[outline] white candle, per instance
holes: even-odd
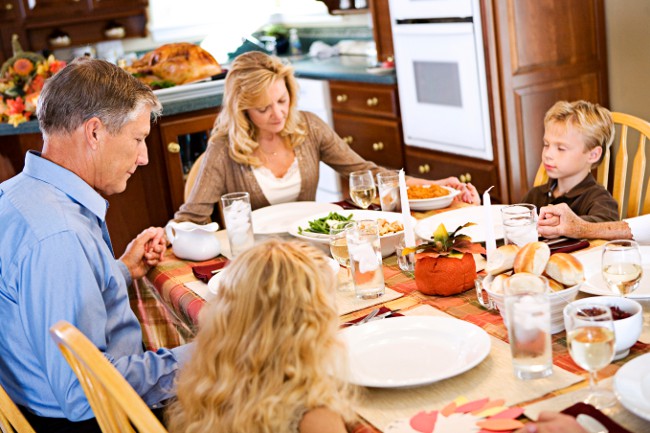
[[[404,169],[399,169],[399,185],[401,205],[403,217],[404,233],[405,247],[411,247],[415,246],[415,238],[413,230],[410,209],[408,200]]]
[[[485,215],[486,235],[485,239],[486,247],[486,254],[489,261],[491,253],[496,249],[496,243],[494,231],[494,227],[492,215],[491,203],[491,199],[489,193],[493,186],[492,186],[486,190],[483,195],[483,207]]]

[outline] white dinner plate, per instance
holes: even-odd
[[[216,295],[218,291],[219,287],[220,281],[224,273],[223,271],[222,271],[212,276],[208,282],[208,289],[212,294]]]
[[[650,353],[646,353],[624,364],[616,373],[614,379],[614,390],[621,404],[631,412],[644,419],[650,421],[650,379]]]
[[[297,219],[318,213],[338,212],[344,208],[335,204],[323,202],[303,201],[301,202],[293,202],[273,205],[258,209],[252,212],[252,217],[254,233],[265,235],[287,233],[291,222]]]
[[[471,237],[473,242],[482,242],[486,241],[485,210],[483,206],[468,206],[431,216],[418,221],[415,231],[418,237],[429,241],[438,227],[442,222],[449,233],[453,232],[457,228],[469,222],[475,223],[476,225],[463,229],[461,233]],[[494,231],[495,239],[502,239],[504,235],[503,230],[502,219],[500,210],[505,205],[491,205],[492,222]]]
[[[289,226],[288,232],[292,235],[301,239],[315,242],[323,244],[329,244],[329,234],[321,234],[305,232],[304,230],[309,227],[309,221],[321,218],[328,215],[329,212],[322,212],[295,220]],[[402,221],[402,214],[394,212],[375,211],[365,210],[342,210],[337,212],[341,215],[346,217],[352,214],[352,220],[356,221],[366,219],[376,220],[382,218],[390,223],[394,221]],[[300,228],[304,229],[302,233],[298,232]],[[415,224],[415,219],[412,217],[412,223]],[[383,237],[391,236],[390,234]]]
[[[449,190],[449,194],[444,196],[434,198],[424,199],[409,199],[409,205],[411,210],[425,211],[428,210],[440,209],[448,207],[456,196],[460,194],[460,191],[453,188],[447,187],[442,187]]]
[[[598,247],[574,254],[579,259],[583,265],[585,274],[585,281],[580,287],[580,291],[591,294],[598,295],[602,295],[617,296],[618,294],[613,292],[607,285],[602,276],[601,270],[602,260],[602,247]],[[638,288],[634,291],[626,296],[630,298],[636,298],[641,299],[646,298],[650,298],[650,246],[640,246],[640,250],[642,259],[643,274]]]
[[[458,375],[475,367],[489,354],[491,343],[488,334],[478,326],[455,318],[423,316],[404,316],[381,320],[372,321],[362,325],[349,327],[342,330],[341,335],[347,344],[350,370],[349,381],[354,384],[370,387],[386,388],[407,387],[428,384]]]

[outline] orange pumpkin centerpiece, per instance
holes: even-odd
[[[425,294],[447,296],[460,293],[474,286],[474,281],[476,277],[476,268],[473,253],[485,253],[484,248],[479,244],[472,243],[471,238],[465,235],[457,234],[460,230],[475,223],[467,223],[449,234],[442,223],[434,233],[433,240],[411,249],[404,249],[404,254],[416,251],[415,276],[416,285],[419,291]]]

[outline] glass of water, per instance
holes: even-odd
[[[622,295],[626,295],[632,292],[638,288],[642,275],[642,260],[638,244],[634,241],[630,240],[614,240],[606,243],[603,248],[602,259],[602,275],[610,290],[616,294]]]
[[[224,218],[232,256],[236,256],[254,245],[254,237],[252,223],[252,211],[248,192],[236,192],[223,195],[221,198],[223,207]]]
[[[367,209],[375,198],[376,196],[376,188],[372,172],[368,169],[363,171],[357,171],[350,173],[349,182],[350,195],[355,204],[363,209]]]
[[[552,373],[551,319],[548,280],[544,277],[526,273],[514,274],[504,282],[504,298],[508,332],[515,376],[521,379],[534,379],[546,377]]]
[[[581,401],[592,405],[599,409],[610,407],[616,403],[617,399],[611,390],[597,387],[597,372],[609,365],[615,355],[615,336],[614,325],[610,309],[602,304],[587,304],[571,305],[566,307],[565,316],[565,322],[569,351],[572,358],[577,365],[589,372],[589,388],[583,391],[580,397]]]
[[[504,240],[505,244],[515,244],[521,248],[528,243],[538,241],[537,222],[537,210],[535,205],[522,203],[503,207],[501,210],[504,234]]]
[[[354,226],[353,222],[346,221],[344,222],[336,223],[330,227],[330,233],[329,242],[331,255],[341,266],[345,267],[347,276],[344,283],[339,284],[339,290],[353,289],[351,287],[350,260],[346,235],[346,230]]]
[[[394,171],[389,172],[382,172],[377,174],[377,184],[382,212],[383,211],[390,212],[401,212],[399,186],[399,177],[398,172]]]
[[[385,291],[378,223],[374,220],[361,220],[353,223],[352,227],[346,230],[346,237],[352,273],[352,278],[355,290],[356,296],[361,299],[370,299],[379,297],[383,295]]]

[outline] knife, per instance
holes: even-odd
[[[401,309],[397,309],[390,311],[380,314],[378,314],[368,320],[367,322],[378,320],[389,317],[395,313],[399,312],[400,310]]]

